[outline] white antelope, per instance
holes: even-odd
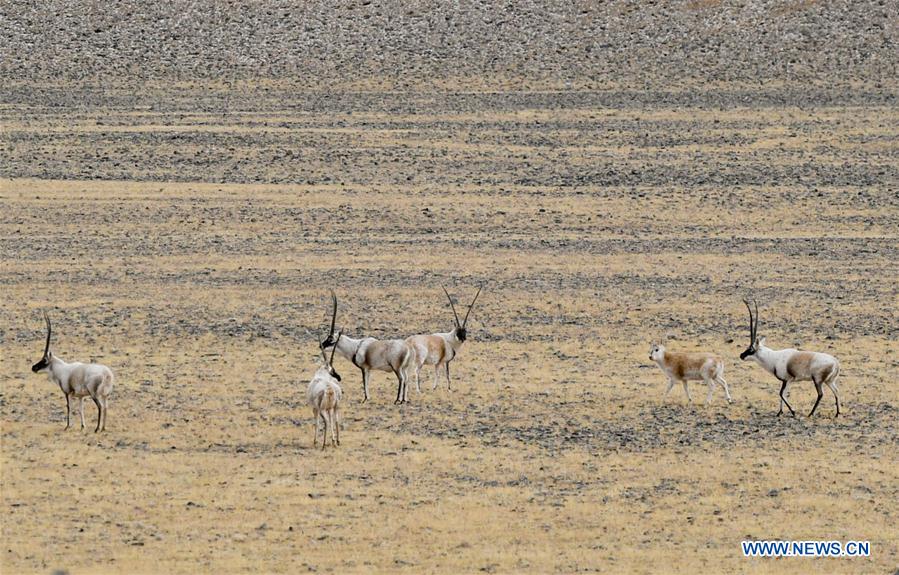
[[[744,299],[750,315],[750,345],[740,355],[740,360],[745,360],[750,357],[781,382],[780,398],[781,402],[778,415],[782,414],[784,404],[795,418],[795,412],[787,401],[789,385],[796,381],[812,381],[817,391],[817,399],[809,415],[811,418],[823,397],[823,385],[827,385],[834,394],[836,403],[836,416],[840,415],[840,403],[836,381],[840,371],[840,365],[837,359],[828,354],[791,349],[773,350],[765,346],[765,338],[757,336],[758,320],[758,307],[755,301],[755,315],[748,301]]]
[[[111,370],[106,366],[92,363],[88,364],[77,362],[67,363],[51,352],[50,347],[52,329],[48,314],[44,312],[48,332],[46,339],[45,349],[41,360],[32,366],[32,371],[36,373],[46,369],[50,380],[58,385],[66,397],[66,429],[70,428],[71,399],[75,398],[80,400],[81,429],[85,428],[84,413],[84,399],[89,396],[98,407],[98,418],[95,432],[105,431],[107,415],[107,400],[113,389],[114,378]]]
[[[722,358],[714,354],[698,352],[689,353],[683,352],[668,352],[662,344],[652,344],[649,358],[656,362],[668,378],[668,386],[665,393],[666,397],[676,382],[681,381],[689,401],[693,402],[688,387],[688,380],[702,380],[708,385],[707,405],[711,403],[715,384],[720,384],[724,388],[728,403],[732,401],[728,386],[723,376],[724,367]]]
[[[464,321],[460,323],[452,299],[445,288],[443,288],[450,302],[454,317],[455,325],[451,332],[411,336],[405,340],[409,344],[415,353],[414,361],[416,369],[415,374],[417,391],[421,393],[420,380],[420,373],[423,365],[434,365],[434,377],[432,389],[437,389],[438,383],[440,366],[444,366],[447,380],[447,388],[451,388],[449,369],[449,364],[456,356],[467,338],[467,322],[472,309],[484,285],[481,285],[468,309]]]
[[[368,387],[371,371],[375,370],[393,372],[398,380],[398,386],[395,404],[405,403],[408,398],[407,384],[408,368],[411,364],[415,354],[404,340],[397,339],[389,340],[378,340],[372,337],[357,339],[347,336],[334,340],[334,330],[336,321],[337,305],[336,295],[332,292],[333,311],[329,334],[320,345],[323,350],[333,346],[339,354],[351,362],[361,370],[363,379],[363,403],[369,399]]]
[[[313,447],[317,444],[320,423],[325,423],[322,432],[322,450],[324,450],[330,432],[332,446],[339,446],[339,428],[340,424],[339,405],[342,394],[339,384],[341,377],[333,367],[334,351],[332,350],[330,361],[326,356],[323,348],[320,348],[323,362],[308,385],[307,392],[307,401],[313,411],[314,423],[314,434]],[[338,333],[338,341],[342,337]]]

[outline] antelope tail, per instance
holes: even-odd
[[[414,345],[408,345],[401,362],[400,369],[403,374],[403,378],[406,379],[408,378],[408,369],[410,365],[416,360],[417,356],[417,352]]]
[[[103,374],[102,379],[103,377],[103,384],[108,384],[109,386],[109,390],[111,393],[114,383],[114,375],[110,372],[108,372]]]
[[[332,407],[335,401],[335,391],[330,387],[328,387],[319,394],[317,403],[320,411],[324,411],[328,408]]]
[[[826,383],[834,383],[839,375],[840,371],[840,367],[839,363],[836,363],[826,378]]]

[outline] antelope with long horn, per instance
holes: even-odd
[[[416,386],[419,393],[421,392],[420,381],[420,371],[424,365],[434,365],[434,372],[433,389],[437,388],[438,384],[440,367],[444,367],[446,375],[448,389],[451,388],[449,368],[449,364],[456,356],[467,338],[467,322],[474,305],[483,288],[482,284],[468,308],[464,320],[460,323],[451,297],[445,287],[443,289],[450,303],[454,318],[454,328],[449,332],[410,336],[406,341],[415,352],[415,368]]]
[[[362,371],[363,385],[363,403],[369,399],[369,383],[372,370],[391,372],[395,374],[398,380],[397,396],[394,404],[405,403],[409,397],[406,384],[408,368],[414,356],[414,352],[406,342],[400,339],[380,340],[370,337],[358,339],[346,336],[334,340],[334,330],[336,322],[337,306],[337,299],[332,290],[332,317],[330,330],[328,336],[319,344],[323,350],[333,346],[338,354],[350,361]]]
[[[840,403],[836,381],[840,371],[840,365],[837,359],[828,354],[790,349],[773,350],[765,346],[765,337],[758,337],[758,305],[754,300],[755,314],[747,299],[742,300],[749,311],[750,319],[750,345],[740,355],[741,361],[751,358],[773,375],[781,382],[780,397],[781,403],[778,415],[782,414],[784,404],[795,418],[795,412],[787,400],[789,385],[796,381],[812,381],[817,391],[817,399],[809,415],[810,418],[815,412],[823,396],[823,385],[827,385],[834,394],[836,405],[836,416],[840,415]]]
[[[85,428],[84,413],[84,399],[90,397],[98,407],[98,417],[95,432],[104,431],[106,426],[108,398],[113,389],[114,379],[112,371],[106,366],[92,363],[88,364],[77,362],[67,363],[50,351],[52,328],[48,314],[43,312],[47,327],[47,334],[44,353],[40,361],[34,364],[31,369],[36,373],[46,369],[50,380],[58,385],[66,397],[66,429],[70,428],[71,399],[80,399],[81,429]]]
[[[307,387],[307,401],[313,411],[314,423],[314,437],[313,446],[316,445],[320,427],[320,423],[324,423],[322,449],[324,449],[327,442],[327,437],[330,432],[332,446],[339,446],[339,428],[340,424],[339,405],[342,393],[339,383],[342,379],[333,366],[335,352],[333,348],[329,360],[325,353],[324,349],[320,347],[322,358],[322,364],[318,369]],[[338,342],[342,334],[338,334]]]

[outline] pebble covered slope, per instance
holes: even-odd
[[[79,3],[57,1],[5,3],[0,24],[0,74],[4,79],[31,82],[88,82],[170,80],[276,79],[311,88],[369,82],[398,87],[430,87],[459,82],[475,86],[540,85],[600,88],[771,82],[829,87],[863,82],[875,89],[898,78],[899,29],[896,0],[767,1],[577,2],[386,1],[380,0],[285,2],[146,1],[134,0],[112,3]]]

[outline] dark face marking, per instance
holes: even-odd
[[[334,378],[339,382],[342,381],[341,377],[333,367],[331,367],[330,370],[330,375]]]
[[[739,355],[741,360],[745,360],[753,355],[757,352],[757,350],[754,345],[751,345]]]
[[[327,349],[334,346],[336,344],[336,340],[334,339],[333,335],[334,334],[330,335],[323,341],[320,344],[321,349]]]
[[[44,356],[39,362],[35,363],[32,367],[32,371],[36,373],[42,370],[47,368],[49,364],[47,356]]]
[[[465,342],[467,337],[467,332],[465,327],[461,327],[456,329],[456,336],[460,342]]]

